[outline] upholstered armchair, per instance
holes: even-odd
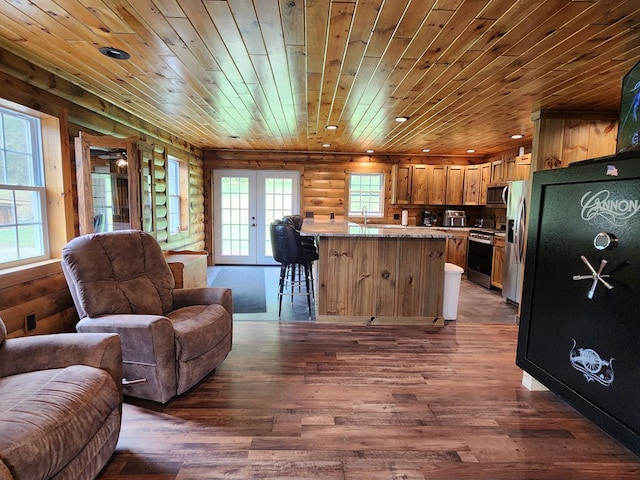
[[[116,332],[122,338],[124,387],[124,394],[163,403],[187,391],[212,371],[227,357],[232,345],[232,291],[225,288],[174,289],[174,279],[159,244],[150,234],[134,230],[90,234],[75,238],[62,249],[62,267],[80,318],[77,328],[78,332]]]
[[[5,326],[0,318],[0,480],[27,479],[94,479],[114,453],[120,433],[122,408],[122,363],[120,338],[113,334],[84,334],[68,333],[41,335],[8,339]]]

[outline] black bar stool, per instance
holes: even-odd
[[[312,266],[312,262],[318,259],[318,254],[309,251],[302,246],[300,234],[290,223],[277,220],[270,225],[270,233],[273,256],[275,260],[281,264],[278,295],[279,299],[279,319],[281,315],[282,297],[290,294],[293,302],[293,295],[305,295],[307,299],[310,320],[312,316],[311,304],[312,288],[310,281],[310,274]]]
[[[315,287],[313,271],[313,262],[319,258],[318,250],[313,237],[300,235],[300,239],[306,255],[311,263],[310,273],[311,285],[311,294],[315,299],[315,293],[314,289]],[[297,214],[295,215],[290,215],[282,217],[282,222],[291,224],[299,234],[302,227],[303,221],[303,217]],[[295,274],[295,269],[293,273]]]

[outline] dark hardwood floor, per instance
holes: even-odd
[[[514,308],[505,309],[499,297],[485,297],[485,310],[481,314],[461,304],[458,321],[449,322],[443,327],[391,326],[346,326],[290,321],[235,321],[233,350],[223,364],[195,388],[164,406],[126,398],[120,440],[115,454],[99,478],[105,480],[300,479],[376,480],[381,479],[550,479],[640,479],[640,459],[550,392],[529,391],[521,385],[522,373],[514,364],[517,326],[513,321]],[[489,323],[490,310],[493,304],[495,323]],[[491,293],[473,289],[477,295]]]

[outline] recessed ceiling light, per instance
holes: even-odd
[[[521,139],[525,136],[522,134],[513,134],[515,135],[511,135],[511,139]]]
[[[229,138],[232,139],[238,139],[241,137],[238,135],[229,135]]]
[[[374,153],[374,150],[370,149],[366,150],[366,153]]]
[[[321,146],[326,148],[331,146],[331,144],[329,143],[328,143],[321,144],[323,145]]]
[[[405,116],[404,116],[400,116],[393,119],[397,122],[405,122],[410,118]]]
[[[470,153],[475,153],[475,150],[473,149],[469,149],[465,152]]]
[[[102,54],[111,58],[121,60],[126,60],[130,58],[130,54],[123,50],[117,48],[111,47],[101,47],[99,50]]]
[[[430,149],[423,149],[422,151],[423,153],[427,153],[431,151]]]
[[[337,125],[327,125],[325,128],[328,130],[336,130],[338,128]]]

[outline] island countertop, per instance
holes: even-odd
[[[337,237],[378,237],[401,238],[414,238],[445,239],[455,236],[445,231],[432,229],[428,227],[392,225],[384,224],[372,224],[365,226],[356,223],[343,220],[326,220],[322,221],[311,219],[305,219],[302,226],[301,234],[308,236]]]

